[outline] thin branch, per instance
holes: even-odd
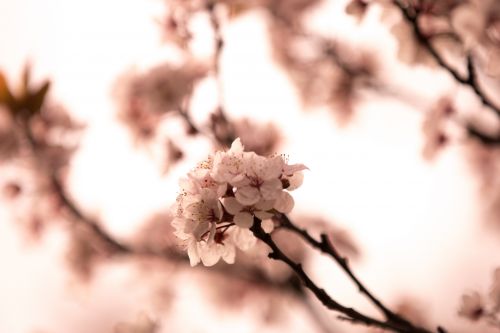
[[[424,329],[413,326],[409,326],[398,322],[382,321],[363,314],[352,308],[347,307],[332,299],[325,290],[316,285],[304,270],[301,264],[294,261],[281,251],[270,235],[263,230],[259,219],[254,218],[254,223],[250,229],[253,233],[255,237],[261,240],[271,248],[272,252],[269,253],[269,258],[276,260],[281,261],[290,267],[302,281],[305,287],[310,290],[323,305],[330,310],[338,312],[350,319],[353,323],[362,324],[366,326],[376,327],[396,332],[407,333],[432,333]]]
[[[219,137],[218,133],[214,131],[213,135],[216,136],[217,141],[224,146],[229,146],[236,137],[232,125],[228,120],[225,110],[223,82],[221,74],[220,65],[225,42],[222,35],[221,28],[221,24],[218,16],[216,10],[217,1],[211,0],[206,0],[206,4],[205,7],[209,16],[211,26],[214,36],[214,44],[213,67],[214,76],[217,84],[218,106],[212,118],[212,122],[222,122],[227,127],[228,131],[227,135],[224,137]]]
[[[76,222],[84,225],[94,233],[98,238],[101,241],[112,251],[118,253],[124,253],[131,252],[131,248],[114,239],[100,226],[98,222],[83,214],[73,201],[65,192],[64,188],[55,171],[53,170],[47,170],[47,176],[58,198],[64,206],[70,213],[74,217]],[[42,152],[39,148],[40,146],[32,134],[28,124],[22,124],[24,133],[35,158],[43,160]]]
[[[222,90],[220,86],[221,85],[221,81],[219,77],[220,73],[220,62],[223,49],[224,45],[224,40],[222,37],[219,20],[215,11],[216,1],[208,0],[206,4],[206,8],[209,14],[210,22],[214,35],[214,60],[213,58],[214,66],[213,64],[215,75],[217,78],[219,85],[219,94],[222,95]]]
[[[307,232],[307,230],[300,228],[294,224],[292,222],[286,215],[281,215],[279,219],[281,223],[281,226],[299,235],[313,247],[330,256],[334,259],[354,283],[362,294],[364,294],[372,303],[375,307],[379,309],[388,321],[402,324],[409,327],[414,327],[414,325],[404,318],[392,311],[386,306],[376,297],[372,294],[356,276],[350,268],[348,260],[340,254],[331,242],[326,234],[320,234],[321,241],[318,241]]]
[[[468,124],[465,126],[469,136],[473,137],[479,140],[483,145],[488,146],[496,146],[500,144],[500,137],[492,137],[483,133],[470,124]]]

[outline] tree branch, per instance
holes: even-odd
[[[310,290],[323,305],[330,310],[338,312],[346,317],[354,323],[361,324],[371,327],[376,327],[396,332],[407,333],[432,333],[422,328],[404,324],[400,322],[382,321],[363,314],[352,308],[344,306],[333,299],[327,294],[325,290],[316,285],[303,269],[301,264],[294,261],[281,251],[281,250],[273,240],[271,236],[262,229],[261,222],[258,218],[254,218],[254,223],[250,229],[253,233],[255,237],[261,240],[271,248],[272,252],[269,253],[268,257],[275,260],[282,261],[292,269],[302,281],[305,287]]]
[[[333,258],[356,285],[360,292],[363,294],[380,310],[387,320],[398,322],[408,325],[410,324],[408,321],[391,311],[366,288],[355,275],[350,268],[347,258],[341,256],[331,242],[326,234],[321,234],[321,241],[318,241],[311,236],[305,229],[300,228],[291,222],[291,220],[285,215],[281,215],[280,218],[281,226],[297,234],[307,241],[310,245]]]
[[[286,215],[283,214],[278,217],[282,227],[295,233],[302,237],[303,239],[313,247],[328,255],[333,258],[342,269],[349,277],[357,287],[360,292],[367,297],[376,308],[378,308],[385,317],[388,322],[398,323],[417,330],[422,330],[422,328],[417,327],[401,316],[395,313],[386,306],[375,296],[368,289],[357,277],[352,270],[349,265],[348,259],[342,256],[333,245],[326,234],[321,234],[320,237],[321,241],[317,240],[308,233],[307,230],[300,228],[294,224],[292,222]]]

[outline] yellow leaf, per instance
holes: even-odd
[[[0,104],[3,104],[10,107],[14,99],[9,89],[6,77],[4,75],[1,71],[0,74]]]
[[[47,93],[50,87],[50,81],[46,81],[40,88],[38,91],[33,94],[29,94],[29,95],[25,102],[26,103],[26,107],[30,112],[32,114],[38,113],[45,99]]]

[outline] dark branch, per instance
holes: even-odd
[[[299,235],[315,248],[332,257],[339,265],[356,285],[360,292],[366,296],[383,314],[388,320],[409,324],[408,322],[390,310],[367,289],[354,274],[350,268],[347,258],[341,256],[325,234],[321,234],[321,241],[318,241],[311,236],[305,229],[300,228],[291,222],[291,220],[285,215],[281,215],[280,218],[281,226]]]
[[[372,303],[377,308],[378,308],[389,322],[399,323],[403,325],[417,329],[421,329],[416,327],[406,319],[395,313],[387,307],[376,297],[372,294],[356,276],[351,269],[347,259],[341,255],[339,253],[333,245],[326,234],[320,234],[321,241],[318,241],[307,232],[307,230],[300,228],[294,224],[292,222],[286,215],[281,215],[279,219],[281,223],[281,226],[299,235],[310,244],[310,245],[333,258],[355,284],[361,293],[365,295]]]
[[[407,333],[431,333],[431,332],[421,328],[404,324],[399,322],[383,321],[365,315],[352,308],[344,306],[330,297],[326,291],[315,284],[303,269],[301,264],[295,262],[285,254],[284,254],[273,240],[271,236],[262,229],[260,220],[254,217],[254,224],[250,229],[253,233],[255,237],[267,244],[273,250],[268,254],[269,258],[283,262],[293,270],[302,281],[305,287],[310,290],[323,305],[330,310],[338,312],[354,323],[361,324],[367,326],[376,327],[396,332]]]

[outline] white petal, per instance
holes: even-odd
[[[243,171],[241,173],[234,175],[231,178],[228,182],[233,186],[239,187],[248,185],[250,182],[250,181],[246,176]]]
[[[238,188],[235,194],[235,196],[239,203],[243,205],[252,205],[256,203],[260,200],[260,193],[258,189],[254,187],[248,186],[243,186],[245,187]]]
[[[265,211],[255,211],[254,213],[256,217],[260,219],[261,220],[269,219],[273,217],[273,214]]]
[[[223,245],[222,259],[227,263],[229,264],[233,264],[235,262],[235,258],[236,254],[235,247],[233,244],[228,243]]]
[[[274,205],[275,209],[282,213],[288,213],[292,210],[294,206],[294,202],[293,198],[288,192],[284,191],[283,191],[277,199]]]
[[[240,138],[239,137],[235,139],[231,145],[230,152],[235,153],[243,153],[244,149],[244,147],[241,142]]]
[[[223,161],[224,163],[224,157],[225,157],[227,153],[223,152],[217,152],[214,157],[212,169],[210,173],[210,175],[215,181],[219,182],[223,182],[227,181],[224,172],[223,173],[224,166]]]
[[[193,232],[198,225],[200,224],[196,222],[196,221],[188,219],[182,219],[185,221],[184,224],[183,232],[188,233],[193,233]]]
[[[243,206],[233,197],[223,198],[223,205],[227,212],[233,215],[235,215],[240,212],[243,208]]]
[[[262,211],[266,211],[272,209],[274,204],[274,200],[260,200],[259,202],[254,205],[254,207],[258,210]]]
[[[193,180],[191,179],[181,178],[179,181],[179,185],[182,190],[188,193],[196,193],[197,189],[197,188]]]
[[[216,202],[216,206],[213,208],[214,214],[218,221],[221,221],[223,214],[223,210],[221,202],[218,199]]]
[[[217,185],[216,189],[217,197],[221,197],[226,193],[227,187],[227,183],[222,183],[224,184]]]
[[[243,251],[246,251],[253,247],[256,243],[257,239],[254,237],[252,232],[248,229],[240,228],[236,226],[236,227],[233,228],[232,235],[233,241],[236,246]]]
[[[274,156],[276,157],[268,158],[267,160],[266,167],[263,174],[262,173],[262,178],[266,180],[270,179],[277,178],[281,175],[285,164],[281,156]]]
[[[207,222],[197,224],[192,233],[196,240],[201,240],[202,236],[204,236],[210,229],[210,224]],[[211,236],[213,235],[209,235],[209,237]],[[214,225],[216,224],[211,224]]]
[[[283,174],[286,175],[291,175],[295,173],[296,172],[308,169],[309,168],[302,164],[294,164],[292,165],[285,165],[283,168]]]
[[[190,262],[190,264],[192,267],[196,265],[200,262],[200,257],[198,251],[198,244],[193,239],[192,241],[188,243],[187,251]]]
[[[218,247],[218,244],[214,243],[213,243],[209,245],[205,243],[204,242],[204,246],[200,246],[199,252],[201,261],[202,261],[203,265],[208,266],[212,266],[216,264],[220,259],[221,255],[221,252]]]
[[[179,230],[184,231],[185,229],[186,221],[187,223],[186,219],[182,218],[178,218],[176,217],[171,221],[171,225],[177,230]]]
[[[302,172],[295,172],[291,177],[287,178],[290,184],[288,188],[286,189],[289,191],[295,190],[296,189],[302,185],[304,176]]]
[[[252,226],[253,222],[253,217],[250,213],[246,212],[240,212],[234,216],[234,223],[238,226],[242,228],[249,228]]]
[[[262,221],[261,225],[265,233],[271,233],[274,229],[274,223],[271,219],[267,219]]]
[[[260,192],[264,200],[273,200],[277,198],[280,193],[282,189],[282,184],[280,180],[276,178],[272,178],[274,179],[266,180],[260,187]]]

